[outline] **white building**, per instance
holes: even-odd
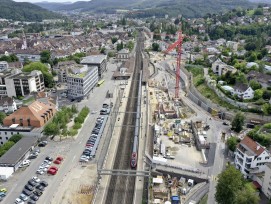
[[[124,49],[120,50],[117,54],[117,59],[120,63],[121,62],[125,61],[129,59],[130,55],[129,49]]]
[[[98,67],[96,66],[90,67],[85,65],[81,65],[81,68],[68,69],[70,70],[67,74],[67,89],[68,93],[67,94],[68,98],[73,99],[82,99],[89,94],[90,91],[95,87],[97,83],[99,78],[98,75]]]
[[[266,171],[265,170],[266,164],[271,162],[271,159],[270,154],[266,149],[266,148],[262,146],[258,143],[251,139],[250,137],[246,136],[238,145],[235,152],[235,157],[234,161],[236,168],[240,170],[243,175],[247,178],[252,178],[254,174],[262,172]]]
[[[13,98],[7,97],[3,97],[5,98],[0,99],[0,111],[7,113],[12,113],[17,110],[17,106],[15,100]]]
[[[102,78],[103,74],[107,69],[107,55],[90,55],[92,56],[88,56],[83,58],[82,59],[80,63],[84,65],[87,65],[91,67],[93,66],[97,66],[98,68],[98,74],[99,78]]]
[[[8,62],[4,61],[0,61],[0,72],[1,72],[8,69],[9,67],[9,66]]]
[[[7,77],[6,77],[5,81],[7,93],[8,97],[12,97],[23,96],[28,95],[33,92],[41,92],[45,90],[44,82],[44,78],[42,72],[40,71],[35,70],[30,73],[24,73],[20,71],[16,72],[18,73]]]
[[[267,199],[271,199],[271,163],[268,163],[264,166],[266,167],[265,169],[265,173],[262,184],[262,192],[269,198]]]
[[[232,66],[228,65],[220,60],[221,59],[217,59],[212,65],[212,71],[216,74],[220,76],[227,73],[229,70],[231,73],[235,73],[237,70]]]
[[[254,90],[249,86],[245,84],[240,83],[236,83],[234,87],[233,86],[234,91],[231,92],[232,95],[236,94],[239,98],[248,99],[253,99],[254,97]]]

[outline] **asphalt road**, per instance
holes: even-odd
[[[32,176],[36,176],[35,173],[38,168],[43,161],[46,156],[56,157],[59,156],[63,156],[64,160],[62,164],[58,165],[53,165],[59,167],[58,173],[54,176],[48,176],[47,174],[39,176],[42,180],[46,180],[50,185],[47,187],[37,203],[45,204],[50,203],[54,199],[54,195],[57,191],[58,187],[60,187],[61,181],[63,181],[68,173],[77,165],[80,165],[78,161],[83,151],[86,142],[89,136],[90,132],[94,126],[98,114],[90,114],[83,126],[80,133],[76,139],[69,139],[57,142],[49,141],[49,143],[45,148],[41,148],[41,152],[37,159],[32,161],[31,165],[23,171],[21,170],[15,173],[7,182],[2,184],[1,187],[7,187],[8,191],[6,198],[1,202],[6,203],[14,203],[15,199],[19,196],[24,186],[27,182]],[[112,87],[117,88],[119,82],[115,82],[111,79],[113,72],[116,68],[116,65],[109,65],[108,70],[104,77],[105,83],[100,87],[96,87],[90,94],[89,99],[82,100],[80,103],[76,103],[79,110],[85,106],[89,107],[91,111],[95,110],[100,111],[102,104],[105,100],[105,97],[108,90],[112,90]],[[102,147],[103,140],[99,143],[99,147]],[[107,130],[105,128],[104,132],[105,134]],[[108,129],[108,123],[106,127]],[[98,158],[98,155],[95,156]]]

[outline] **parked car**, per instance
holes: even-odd
[[[19,197],[21,200],[26,201],[30,198],[29,197],[22,193]]]
[[[39,183],[41,181],[38,177],[34,176],[33,178],[32,176],[32,180],[36,182],[37,183]]]
[[[28,185],[29,184],[34,187],[35,185],[36,187],[37,183],[31,179],[31,180],[28,181]]]
[[[7,196],[6,195],[6,193],[4,192],[0,192],[0,198]]]
[[[54,175],[58,172],[56,170],[50,169],[46,172],[49,174]]]
[[[28,157],[28,159],[33,159],[37,158],[37,155],[33,154],[30,154]]]
[[[31,161],[29,160],[24,160],[19,166],[19,168],[26,167],[30,165]]]
[[[44,193],[41,191],[34,191],[33,194],[39,197]]]
[[[24,204],[24,201],[19,198],[16,198],[15,203],[16,204]]]
[[[230,124],[228,122],[224,121],[223,124],[224,125],[228,126]]]
[[[40,198],[38,196],[34,195],[33,195],[29,198],[32,198],[30,199],[36,201]]]
[[[29,204],[36,204],[36,202],[32,200],[30,200],[26,203]]]
[[[56,160],[63,161],[64,158],[60,156],[59,155],[56,159]]]
[[[7,189],[6,188],[2,188],[1,187],[0,192],[2,192],[6,193],[7,191]]]
[[[25,189],[21,192],[24,194],[28,196],[31,196],[32,194],[32,192],[26,189]]]
[[[52,161],[53,161],[53,158],[49,156],[47,156],[46,155],[45,160]]]
[[[37,189],[41,191],[44,191],[45,187],[43,185],[40,185],[36,186],[36,190]]]
[[[44,171],[40,169],[39,168],[36,172],[36,174],[43,175],[44,173]]]
[[[61,164],[61,161],[60,160],[56,160],[52,163],[57,164]]]
[[[44,147],[49,143],[46,141],[42,141],[37,145],[40,147]]]
[[[48,186],[48,183],[46,181],[42,181],[41,180],[40,185],[44,185],[42,186],[46,187]]]
[[[34,189],[34,187],[28,184],[26,186],[25,184],[25,189],[30,190],[28,191],[33,191]]]

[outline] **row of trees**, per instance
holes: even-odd
[[[53,137],[57,135],[66,136],[74,136],[78,133],[78,129],[80,129],[85,120],[89,113],[89,108],[87,107],[82,108],[82,109],[78,115],[74,120],[74,124],[72,128],[68,129],[67,125],[78,111],[75,105],[72,105],[72,107],[65,107],[61,108],[61,110],[57,112],[52,121],[45,126],[44,130],[44,134],[48,136],[53,136]]]

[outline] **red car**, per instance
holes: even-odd
[[[56,161],[55,159],[53,163],[56,164],[61,164],[61,161],[56,159]]]
[[[55,159],[61,161],[63,160],[63,157],[59,156]]]
[[[49,169],[49,170],[52,169],[56,171],[58,171],[58,168],[54,166],[51,166]]]
[[[57,170],[51,169],[50,168],[47,172],[48,174],[55,175],[57,172]]]

